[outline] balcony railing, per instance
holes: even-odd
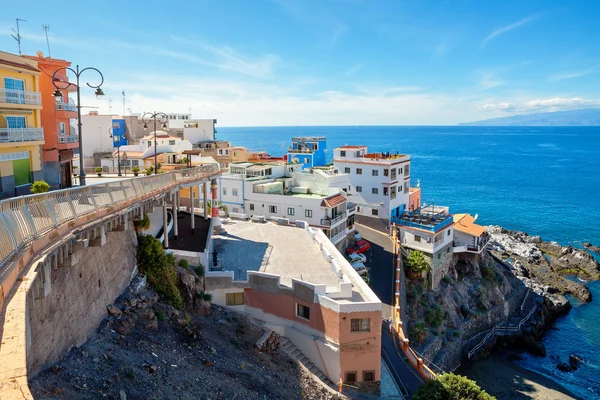
[[[0,128],[0,143],[18,142],[39,141],[44,141],[44,135],[43,128]]]
[[[332,237],[329,237],[329,239],[334,245],[338,243],[342,240],[347,236],[347,234],[346,230],[342,230],[341,232]]]
[[[56,110],[61,111],[68,111],[77,112],[77,107],[75,104],[71,103],[56,103]]]
[[[435,232],[453,223],[453,217],[450,215],[438,215],[432,216],[416,213],[404,213],[401,218],[393,217],[392,216],[391,221],[399,225],[421,229],[433,232]]]
[[[34,92],[26,91],[11,89],[0,88],[0,103],[20,104],[33,105],[42,105],[41,98],[41,94],[38,92]]]
[[[332,219],[324,218],[326,219],[321,219],[321,225],[328,226],[332,226],[341,221],[346,217],[346,212],[339,214],[335,217]]]
[[[74,143],[79,141],[77,135],[63,135],[59,134],[58,137],[58,143]]]

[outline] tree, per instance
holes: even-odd
[[[49,184],[43,180],[38,180],[33,183],[30,189],[31,193],[35,194],[44,193],[48,192],[50,188]]]
[[[227,216],[227,206],[220,202],[221,201],[217,202],[217,206],[219,210],[223,210]],[[212,209],[212,202],[213,201],[209,200],[207,202],[207,212],[210,216]]]
[[[428,266],[429,266],[427,260],[422,252],[417,250],[413,250],[409,255],[407,259],[407,263],[411,277],[416,278],[420,276],[423,271],[427,270]]]
[[[476,382],[463,376],[451,373],[439,375],[437,380],[429,380],[426,384],[419,388],[413,397],[413,400],[496,400],[496,398],[490,395],[478,386]]]

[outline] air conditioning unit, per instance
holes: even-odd
[[[67,138],[63,136],[59,136],[58,141],[58,143],[67,143]]]
[[[253,215],[251,219],[253,222],[264,223],[266,222],[266,220],[265,216],[259,216]]]

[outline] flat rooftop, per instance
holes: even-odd
[[[280,284],[291,287],[293,278],[315,284],[324,284],[328,287],[337,287],[342,281],[333,270],[329,262],[325,259],[318,246],[304,229],[292,226],[284,226],[271,223],[257,223],[242,221],[233,221],[224,225],[226,233],[214,236],[214,245],[225,270],[233,271],[236,279],[244,279],[246,271],[258,271],[281,276]]]

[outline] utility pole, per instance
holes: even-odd
[[[16,35],[16,36],[12,34],[10,35],[17,41],[18,45],[19,55],[21,55],[22,54],[21,49],[21,38],[22,38],[20,34],[19,21],[26,22],[28,21],[22,19],[16,18],[16,22],[17,28],[16,32],[13,28],[12,30]]]
[[[46,39],[47,43],[48,53],[48,57],[52,58],[51,57],[51,55],[49,41],[48,35],[49,25],[45,24],[42,25],[42,26],[45,32]]]

